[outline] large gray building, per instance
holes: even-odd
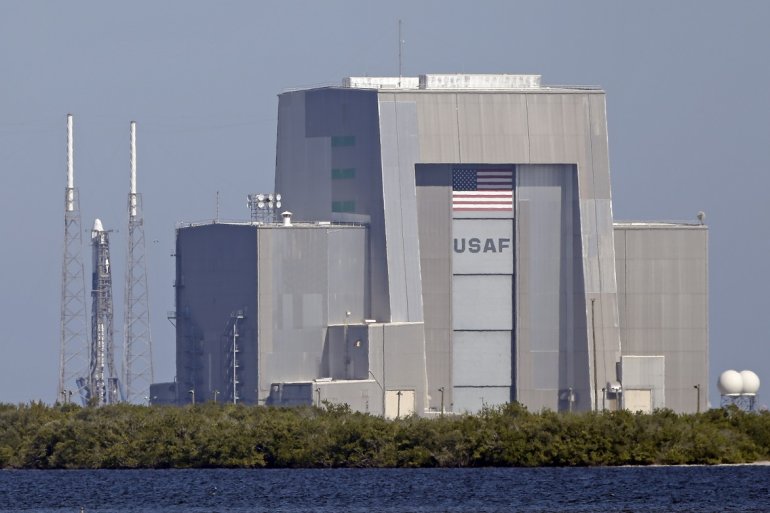
[[[642,410],[669,406],[681,411],[696,410],[695,386],[707,384],[707,229],[696,224],[613,223],[604,91],[594,88],[543,86],[536,75],[425,75],[419,77],[347,78],[342,86],[286,92],[279,96],[275,189],[296,218],[309,223],[286,227],[253,224],[192,226],[177,230],[177,380],[201,396],[225,389],[227,349],[217,349],[213,339],[231,331],[233,312],[244,311],[238,338],[248,349],[241,359],[243,401],[282,404],[330,399],[386,416],[442,410],[475,411],[486,405],[517,401],[532,409],[579,410],[625,407]],[[222,238],[242,231],[244,243],[228,243]]]

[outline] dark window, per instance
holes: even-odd
[[[347,179],[351,179],[355,178],[355,168],[332,168],[332,179],[336,180]]]
[[[356,144],[356,140],[355,136],[332,136],[331,141],[331,146],[336,147],[353,146]]]
[[[355,212],[355,201],[332,201],[332,212],[346,213],[350,213]]]

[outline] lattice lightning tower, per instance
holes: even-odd
[[[74,185],[73,115],[67,114],[67,179],[65,191],[64,242],[63,248],[61,294],[60,349],[60,362],[57,400],[69,403],[78,379],[87,374],[88,339],[84,265],[82,259],[82,234],[78,192]]]
[[[154,380],[147,280],[145,256],[145,241],[141,203],[141,195],[137,193],[136,182],[136,123],[132,121],[130,125],[130,191],[128,197],[128,231],[127,260],[124,305],[124,348],[123,377],[125,400],[129,402],[139,402],[149,396],[150,385]]]

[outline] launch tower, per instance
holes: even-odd
[[[153,381],[152,346],[149,316],[149,308],[145,254],[145,241],[141,203],[141,195],[137,193],[136,180],[136,123],[132,121],[130,125],[130,189],[128,197],[128,228],[127,259],[124,304],[124,344],[123,381],[126,401],[131,402],[141,401],[145,397],[149,397],[149,387]]]
[[[86,375],[88,342],[85,292],[85,278],[82,257],[82,234],[78,192],[74,185],[73,115],[67,114],[67,179],[65,191],[64,241],[63,250],[61,291],[60,352],[59,380],[58,384],[57,399],[66,402],[70,400],[78,378]]]

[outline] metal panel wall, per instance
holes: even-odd
[[[240,358],[243,363],[240,379],[243,384],[242,401],[256,402],[255,390],[257,381],[257,274],[256,270],[257,232],[255,227],[242,225],[213,224],[177,229],[176,266],[176,318],[177,374],[181,402],[188,402],[193,398],[188,390],[194,390],[198,401],[213,400],[215,390],[223,394],[226,389],[226,353],[224,337],[233,312],[242,311],[244,318],[239,325]]]
[[[478,413],[482,408],[492,406],[504,404],[510,401],[510,387],[461,387],[455,386],[453,392],[454,399],[451,406],[453,411],[457,413]]]
[[[373,171],[371,181],[355,185],[355,192],[362,198],[371,198],[366,211],[357,208],[356,213],[371,214],[372,312],[379,319],[392,319],[390,308],[394,305],[405,306],[408,319],[414,315],[416,290],[409,284],[417,282],[414,272],[419,253],[408,230],[403,241],[396,240],[400,234],[386,233],[388,226],[385,216],[393,216],[395,232],[408,226],[412,198],[403,174],[414,163],[448,164],[465,163],[514,163],[575,164],[578,171],[577,184],[580,203],[575,206],[581,229],[575,236],[584,257],[580,283],[584,315],[572,324],[590,339],[597,358],[585,358],[596,375],[589,386],[615,378],[615,368],[620,352],[612,224],[604,92],[595,90],[542,89],[525,91],[495,92],[473,90],[455,91],[369,91],[358,89],[325,89],[308,92],[306,135],[310,137],[332,135],[340,130],[356,136],[356,141],[375,139],[373,146],[358,145],[355,151],[363,163],[367,158],[376,159],[369,167]],[[416,125],[403,122],[409,117],[396,104],[416,104]],[[369,100],[359,104],[357,99],[377,94],[383,111],[373,113]],[[400,276],[387,275],[388,266],[401,269],[408,280],[399,284]],[[399,169],[395,175],[378,168],[383,165]],[[289,173],[285,165],[279,163],[276,174]],[[391,298],[389,286],[398,286]],[[418,154],[414,159],[410,154],[416,146]],[[408,132],[416,126],[416,138]],[[388,177],[389,185],[382,181],[383,174]],[[306,186],[301,179],[294,182]],[[381,261],[387,254],[390,261]],[[403,152],[397,145],[405,144]]]
[[[579,234],[580,228],[577,204],[576,170],[572,165],[520,165],[516,170],[517,319],[517,391],[523,402],[533,408],[565,409],[570,407],[562,398],[570,387],[575,392],[577,409],[590,409],[592,406],[588,367],[588,346],[584,326],[585,306],[582,283],[583,263]]]
[[[331,142],[330,136],[306,137],[305,91],[298,91],[279,95],[276,158],[276,169],[281,171],[275,173],[275,191],[282,194],[284,207],[295,214],[295,219],[312,220],[330,220],[332,193],[330,175],[332,166],[331,157]],[[296,183],[302,183],[303,187],[295,187]]]
[[[427,407],[427,381],[425,360],[424,327],[423,323],[397,323],[393,324],[369,324],[369,349],[370,359],[369,366],[372,377],[380,384],[384,399],[386,391],[415,390],[415,412],[424,412]]]
[[[433,411],[440,411],[440,388],[444,389],[445,408],[452,403],[452,358],[451,289],[452,271],[451,262],[452,228],[451,193],[452,188],[451,167],[447,165],[417,165],[416,170],[418,221],[424,313],[427,375],[430,400],[429,408]]]
[[[279,122],[276,171],[276,188],[285,195],[287,208],[293,211],[296,219],[311,220],[326,220],[345,213],[332,212],[333,203],[353,208],[350,213],[370,216],[369,242],[371,315],[378,320],[391,320],[389,293],[382,177],[380,154],[379,115],[376,90],[322,88],[308,91],[295,91],[279,95]],[[325,158],[316,160],[313,166],[296,166],[291,156],[306,154],[308,146],[315,148],[315,141],[323,145]],[[355,171],[342,173],[347,179],[333,179],[333,169]],[[281,117],[282,104],[287,114]],[[303,191],[304,196],[295,196],[298,191]],[[304,112],[294,113],[302,108]]]
[[[530,162],[529,133],[526,96],[522,94],[509,94],[456,94],[457,108],[458,141],[460,157],[457,163],[505,163]]]
[[[623,389],[624,403],[629,391],[638,390],[647,390],[651,392],[651,409],[657,409],[666,407],[665,392],[665,356],[628,356],[624,355],[621,359],[621,374]],[[624,404],[626,408],[634,411],[630,404]],[[696,394],[692,394],[694,400]]]
[[[262,402],[268,397],[271,383],[312,380],[326,374],[323,359],[327,325],[354,321],[360,323],[368,316],[367,301],[364,296],[368,272],[366,261],[366,228],[337,226],[321,227],[304,226],[281,227],[259,227],[259,314],[263,328],[259,336],[260,364],[259,397]]]
[[[452,320],[454,330],[512,330],[513,294],[512,276],[498,275],[454,275],[452,286]]]
[[[419,322],[423,321],[422,302],[422,287],[420,277],[419,244],[416,220],[417,214],[415,179],[415,164],[419,155],[419,142],[417,138],[417,116],[415,102],[389,101],[385,95],[380,95],[379,104],[380,137],[382,166],[382,189],[383,197],[391,322]]]
[[[615,226],[619,297],[622,307],[620,314],[624,355],[661,355],[665,357],[665,406],[679,412],[694,412],[697,408],[696,384],[705,388],[709,382],[708,371],[708,229],[704,226],[666,224],[620,223]],[[708,397],[705,393],[701,395],[701,409],[706,410]]]
[[[511,350],[511,331],[456,331],[453,335],[454,358],[453,377],[454,386],[477,386],[481,385],[510,387],[512,385],[511,374],[512,357]],[[509,396],[505,401],[509,400]]]
[[[454,219],[453,224],[453,254],[452,265],[454,274],[502,274],[509,275],[513,274],[513,222],[509,219],[490,219],[482,221],[466,219]]]

